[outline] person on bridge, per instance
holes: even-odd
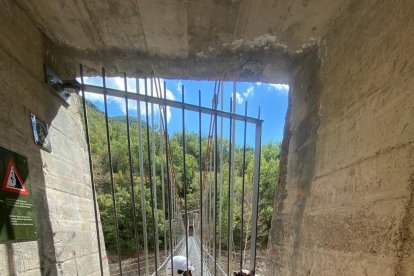
[[[187,258],[183,256],[175,256],[173,257],[172,268],[171,265],[171,261],[167,262],[166,270],[166,274],[169,276],[176,276],[180,275],[187,276],[191,276],[193,271],[194,271],[194,267],[191,264],[190,260],[188,260],[188,268],[187,265]]]

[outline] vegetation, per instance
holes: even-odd
[[[132,215],[132,197],[128,155],[128,149],[127,126],[125,117],[111,117],[109,121],[113,173],[117,215],[120,240],[120,247],[124,253],[135,249],[134,229]],[[95,182],[106,248],[110,251],[116,250],[116,236],[113,215],[112,198],[108,152],[106,140],[106,131],[104,114],[93,105],[88,103],[88,115]],[[259,203],[258,244],[261,248],[267,244],[268,232],[271,222],[274,192],[278,177],[279,163],[278,155],[280,148],[280,144],[271,142],[263,145],[261,155],[261,171]],[[250,147],[246,148],[245,200],[242,205],[243,148],[239,146],[235,146],[234,213],[233,219],[235,248],[238,248],[241,242],[241,206],[244,206],[244,245],[248,242],[250,230],[253,174],[254,166],[254,149]],[[188,210],[198,209],[200,204],[198,135],[194,133],[186,133],[186,171]],[[131,119],[130,124],[132,161],[133,165],[133,178],[135,193],[136,220],[140,246],[143,246],[142,229],[140,177],[138,173],[139,161],[137,119]],[[156,165],[157,201],[157,208],[156,212],[160,242],[164,242],[164,229],[169,226],[164,224],[164,217],[168,217],[168,213],[162,210],[161,162],[164,162],[165,173],[165,155],[160,156],[160,150],[164,150],[165,145],[160,149],[160,135],[159,130],[155,129],[156,152],[155,161]],[[143,156],[145,175],[145,206],[147,221],[148,244],[151,251],[155,245],[151,210],[151,194],[148,171],[147,136],[146,124],[143,123],[142,138]],[[173,156],[173,164],[176,175],[179,198],[184,198],[185,191],[181,181],[183,176],[182,133],[174,133],[170,138],[170,145]],[[222,235],[222,248],[226,249],[227,239],[228,177],[229,173],[228,158],[228,151],[229,141],[223,140],[223,176]],[[207,145],[207,137],[202,137],[202,155],[203,161]],[[212,178],[207,175],[207,180]]]

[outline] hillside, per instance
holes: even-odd
[[[120,244],[123,251],[127,252],[134,249],[134,228],[132,223],[131,196],[127,141],[126,118],[121,116],[109,118],[113,172],[115,187],[115,195],[120,237]],[[88,117],[90,128],[91,146],[96,186],[106,248],[111,251],[116,249],[112,204],[112,200],[104,114],[92,104],[87,103]],[[271,221],[273,198],[278,175],[279,163],[278,155],[280,147],[280,143],[267,143],[262,146],[259,219],[258,228],[258,245],[262,247],[266,245]],[[194,133],[186,133],[186,157],[188,210],[199,209],[199,166],[198,135]],[[141,203],[138,199],[141,192],[139,185],[138,163],[139,159],[137,118],[130,118],[130,125],[134,183],[136,203],[136,220],[140,234],[142,230]],[[234,227],[234,241],[236,249],[240,243],[241,231],[240,227],[242,167],[242,148],[236,146],[235,151],[235,194],[234,215],[233,219]],[[156,166],[157,198],[157,211],[160,240],[164,242],[164,215],[162,207],[160,168],[161,162],[165,162],[165,156],[159,156],[160,144],[160,137],[159,130],[155,129],[153,134],[155,139],[152,139],[152,129],[150,129],[151,140],[156,142],[156,154],[155,160]],[[145,190],[148,242],[150,249],[154,247],[154,238],[152,234],[152,220],[150,204],[150,187],[148,175],[148,164],[146,130],[144,121],[142,125]],[[170,138],[174,169],[176,174],[179,197],[183,198],[185,193],[182,183],[183,164],[182,159],[182,133],[174,133]],[[227,243],[227,211],[228,203],[227,199],[228,175],[228,141],[224,139],[223,166],[223,188],[222,229],[223,235],[222,244],[224,248]],[[245,221],[250,221],[252,182],[254,162],[253,157],[254,149],[246,148],[246,174]],[[203,159],[205,153],[207,138],[202,137]],[[245,235],[250,232],[248,224],[244,228]],[[144,244],[140,240],[140,245]]]

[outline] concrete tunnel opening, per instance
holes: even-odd
[[[262,158],[262,174],[269,176],[261,180],[260,198],[264,203],[260,204],[261,208],[268,210],[272,209],[275,186],[278,175],[278,170],[274,168],[270,170],[271,166],[277,166],[280,143],[282,136],[284,121],[284,116],[287,106],[288,85],[279,84],[268,84],[259,82],[243,83],[224,82],[219,90],[217,106],[219,110],[229,109],[229,98],[236,99],[233,106],[238,106],[232,112],[240,114],[244,113],[245,103],[249,101],[249,113],[257,113],[260,107],[260,115],[264,122],[263,132],[264,134],[262,147],[266,149]],[[217,83],[210,81],[166,80],[167,98],[174,100],[181,97],[183,87],[187,91],[185,103],[190,104],[197,104],[198,97],[202,95],[204,105],[208,106],[212,104],[214,87]],[[234,220],[234,229],[233,248],[234,262],[232,270],[239,266],[238,262],[240,257],[241,242],[242,242],[244,251],[250,250],[250,238],[246,235],[251,226],[244,227],[243,235],[247,240],[240,241],[240,208],[235,207]],[[260,267],[257,271],[263,270],[266,242],[270,225],[270,216],[260,212],[259,217],[259,227],[261,231],[260,235],[258,263]],[[126,106],[124,100],[108,96],[108,117],[116,124],[125,121]],[[87,107],[93,115],[89,115],[91,127],[99,122],[94,119],[98,116],[97,112],[104,112],[104,95],[89,93],[86,87],[85,93],[86,99],[95,106]],[[110,262],[109,267],[112,274],[119,273],[115,241],[106,238],[110,236],[114,236],[114,232],[104,228],[105,245]],[[102,190],[102,183],[97,188],[97,194],[101,216],[102,225],[112,224],[109,205],[105,206],[103,199],[110,192]],[[195,235],[200,241],[200,225],[199,214],[200,206],[192,202],[188,208],[189,212],[197,212],[198,217],[189,217],[188,237]],[[175,144],[176,135],[181,135],[177,125],[180,120],[180,111],[173,108],[168,113],[169,134]],[[138,271],[137,267],[133,268],[134,258],[134,247],[124,245],[121,249],[122,266],[127,267],[129,272]],[[168,252],[168,226],[165,226],[165,222],[159,221],[160,229],[164,228],[167,232],[159,231],[159,253],[163,253],[160,257],[161,264],[168,255],[163,252]],[[94,129],[90,132],[93,159],[100,160],[94,162],[96,171],[101,171],[99,163],[106,158],[99,153],[97,140],[104,140],[93,132],[98,131]],[[127,91],[144,94],[145,87],[144,79],[126,78]],[[235,128],[236,133],[233,143],[238,148],[235,159],[241,159],[241,149],[243,142],[243,124],[239,122]],[[224,190],[223,195],[219,195],[217,201],[224,215],[227,213],[226,204],[227,197],[225,194],[227,182],[227,177],[219,177],[220,190]],[[131,126],[136,123],[136,117],[139,113],[145,125],[145,105],[141,104],[141,112],[134,103],[131,99],[128,107],[132,121]],[[218,252],[223,252],[223,260],[227,255],[226,230],[223,221],[223,232],[221,226],[217,232],[217,239],[221,241],[217,247]],[[107,88],[125,91],[125,83],[123,77],[107,77],[105,82]],[[115,177],[120,184],[128,179],[122,180],[122,165],[118,163],[122,162],[119,158],[113,162]],[[219,136],[228,141],[228,120],[218,122],[220,131]],[[233,204],[241,205],[241,177],[238,172],[236,187],[234,193],[238,196]],[[209,116],[204,116],[202,120],[202,134],[204,140],[212,134],[208,133]],[[198,123],[190,121],[185,131],[190,135],[197,135]],[[90,85],[102,85],[102,77],[85,77],[84,82]],[[247,205],[244,221],[251,222],[249,200],[243,205]],[[168,220],[168,213],[165,209],[164,202],[159,201],[159,208],[165,213]],[[106,182],[99,174],[94,176],[97,183]],[[223,157],[220,157],[220,171],[229,165],[223,164]],[[248,147],[255,147],[251,136],[247,142]],[[197,191],[188,193],[188,196],[198,198]],[[155,122],[159,122],[160,116],[158,112],[154,113]],[[219,155],[222,156],[222,151],[227,151],[223,146],[219,145]],[[112,148],[112,156],[119,156],[118,150]],[[146,264],[143,259],[140,270],[144,273]],[[150,225],[151,215],[146,213],[146,219]],[[148,249],[140,248],[141,257]],[[111,139],[114,144],[119,143],[119,138]],[[203,145],[203,152],[205,157],[207,148]],[[194,93],[199,89],[204,91],[200,94]],[[254,132],[253,128],[249,127],[247,132]],[[158,197],[165,198],[159,190]],[[133,139],[136,131],[132,130],[132,141]],[[152,84],[148,83],[146,88],[150,89]],[[218,224],[222,225],[220,214]],[[148,251],[150,255],[154,253],[153,249]],[[161,176],[162,172],[157,170],[157,174]],[[212,238],[211,234],[203,239]],[[246,252],[242,260],[246,261]],[[110,135],[119,136],[118,132]],[[275,98],[277,104],[271,103]],[[186,143],[192,143],[190,138]],[[238,164],[237,172],[241,170]],[[246,180],[246,186],[251,184]],[[183,213],[181,220],[185,221]],[[141,236],[140,243],[144,242]],[[125,178],[128,173],[124,171]],[[153,92],[158,96],[158,91]],[[111,129],[116,128],[112,124]],[[124,153],[127,150],[119,150]],[[156,152],[160,151],[157,146]],[[211,255],[214,250],[210,249]],[[223,137],[223,126],[225,128]],[[139,172],[135,172],[139,177]],[[275,120],[276,115],[279,119]]]
[[[71,95],[66,104],[45,82],[43,68],[44,63],[63,80],[72,80],[79,76],[79,63],[90,69],[84,76],[98,76],[104,66],[112,76],[131,75],[150,78],[154,72],[162,79],[190,78],[196,80],[222,80],[241,82],[289,83],[289,100],[280,157],[279,179],[273,205],[269,213],[271,219],[263,275],[412,275],[414,271],[413,213],[414,183],[414,135],[413,50],[414,40],[410,37],[414,4],[409,1],[392,2],[343,0],[322,2],[281,0],[277,1],[150,1],[144,0],[114,4],[110,2],[42,1],[5,0],[0,2],[0,99],[0,201],[2,213],[0,219],[0,275],[110,275],[109,257],[104,248],[103,228],[114,226],[101,224],[103,217],[98,218],[98,233],[95,220],[93,192],[81,112],[82,99]],[[14,172],[20,176],[18,188],[10,175]],[[193,223],[193,238],[197,238],[197,227]],[[192,238],[190,245],[196,249],[198,245]],[[119,215],[129,212],[124,209]]]

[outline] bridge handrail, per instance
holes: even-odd
[[[167,263],[171,258],[171,253],[162,264],[157,268],[157,272],[158,272],[162,269],[164,268]],[[185,237],[183,237],[173,250],[173,253],[176,252],[181,245],[185,239]],[[154,273],[150,276],[155,276],[155,271]]]

